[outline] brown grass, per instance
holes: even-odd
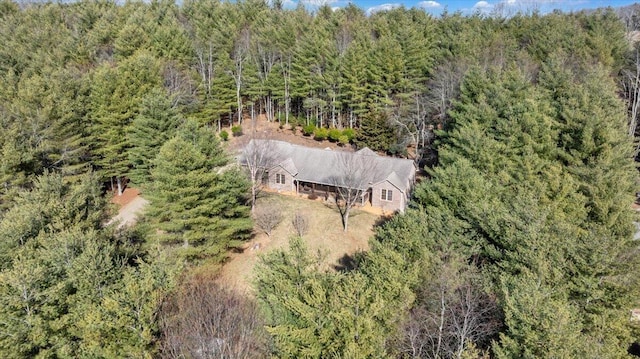
[[[273,231],[270,237],[256,230],[256,235],[251,241],[247,243],[243,252],[232,254],[230,260],[223,266],[220,278],[227,284],[243,289],[249,289],[253,275],[253,268],[259,259],[259,255],[275,249],[286,248],[291,237],[295,235],[295,231],[291,222],[296,211],[305,214],[309,221],[309,228],[307,234],[303,236],[309,250],[313,253],[320,251],[326,254],[326,268],[333,268],[340,265],[339,260],[345,256],[351,256],[358,251],[368,251],[368,240],[373,234],[373,225],[380,216],[357,209],[352,210],[349,223],[349,230],[346,234],[343,230],[340,215],[336,207],[320,200],[311,200],[297,196],[281,195],[273,193],[265,193],[263,197],[259,199],[258,206],[267,206],[271,208],[280,208],[283,215],[283,220]]]

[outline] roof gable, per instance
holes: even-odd
[[[368,156],[379,156],[378,154],[373,151],[369,148],[367,147],[365,147],[355,152],[357,154]]]
[[[281,167],[286,171],[293,176],[296,176],[299,172],[295,164],[291,158],[287,158],[282,162],[275,166],[279,166]]]
[[[388,182],[398,189],[403,192],[406,192],[407,187],[405,183],[408,181],[404,181],[394,172],[392,172],[388,177],[378,182],[374,183],[374,185],[376,185],[383,182]]]
[[[335,184],[335,179],[342,176],[344,156],[355,156],[363,162],[370,165],[371,169],[364,182],[370,185],[387,180],[400,190],[406,192],[409,181],[415,174],[415,166],[412,160],[380,156],[366,147],[356,152],[352,152],[324,149],[313,148],[295,145],[286,142],[273,140],[256,140],[252,141],[271,141],[270,147],[274,151],[278,151],[278,157],[285,159],[277,165],[293,175],[299,180],[330,185]]]

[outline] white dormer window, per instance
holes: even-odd
[[[382,189],[381,194],[381,200],[390,201],[392,201],[392,197],[393,191],[391,190]]]
[[[286,175],[277,173],[276,176],[276,184],[285,184],[285,176]]]

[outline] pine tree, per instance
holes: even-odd
[[[384,113],[372,110],[372,112],[363,117],[360,122],[360,127],[358,131],[354,142],[357,147],[361,148],[368,147],[375,151],[391,152],[392,147],[397,143],[397,139],[395,135],[394,130],[389,124],[386,116]]]
[[[267,312],[267,329],[274,341],[275,356],[286,358],[311,357],[317,358],[328,357],[369,358],[381,357],[384,350],[386,327],[381,324],[381,317],[385,307],[385,303],[375,287],[370,286],[367,277],[358,273],[340,274],[323,273],[320,268],[320,257],[315,257],[309,254],[303,242],[297,237],[290,241],[290,251],[274,251],[263,257],[257,269],[256,287],[259,300]]]
[[[632,281],[637,261],[628,259],[631,251],[630,212],[625,208],[635,175],[631,161],[631,144],[624,134],[624,118],[609,81],[601,72],[594,71],[582,81],[573,76],[571,70],[551,66],[542,73],[539,88],[532,85],[517,71],[491,72],[486,76],[473,71],[463,83],[460,101],[451,113],[453,127],[442,136],[439,151],[441,166],[432,172],[433,181],[418,188],[416,195],[418,202],[430,215],[439,214],[456,220],[442,223],[444,233],[471,233],[460,238],[458,244],[473,257],[486,264],[485,275],[495,283],[494,291],[502,297],[507,327],[496,350],[506,356],[547,356],[561,349],[577,356],[583,346],[574,343],[596,342],[600,344],[590,350],[600,357],[616,357],[622,353],[625,342],[629,342],[629,327],[624,308],[633,308],[633,286],[621,286]],[[527,274],[536,278],[521,286],[501,285],[502,278],[527,278]],[[549,298],[530,301],[535,281],[543,294],[553,285]],[[576,341],[550,341],[538,347],[536,336],[554,338],[564,335]],[[526,331],[527,321],[537,322],[536,333]],[[555,321],[544,316],[557,314],[559,328],[546,324]],[[535,311],[539,316],[527,318]]]
[[[11,266],[14,250],[25,245],[42,233],[56,232],[68,227],[78,227],[84,230],[100,228],[105,218],[103,210],[104,201],[94,178],[87,174],[78,185],[72,186],[64,182],[60,175],[46,174],[34,181],[34,190],[21,192],[12,208],[4,215],[0,224],[1,250],[2,262],[0,268],[7,268]]]
[[[141,253],[124,248],[129,241],[104,229],[104,203],[97,181],[84,176],[78,184],[66,183],[60,175],[45,174],[37,179],[33,190],[21,193],[15,205],[0,222],[0,234],[3,238],[3,258],[0,276],[0,355],[7,358],[48,357],[119,357],[127,354],[141,357],[154,351],[157,332],[154,314],[166,289],[171,288],[175,268],[160,265],[139,263],[134,267],[129,265],[125,253],[135,256]],[[114,309],[113,301],[121,305]]]
[[[174,136],[181,120],[179,114],[164,91],[160,90],[155,90],[148,94],[144,99],[141,105],[140,113],[133,119],[130,130],[128,134],[128,139],[131,144],[129,151],[129,160],[132,166],[130,177],[134,184],[139,185],[145,185],[149,183],[151,166],[161,146],[167,141]]]
[[[227,249],[234,247],[247,237],[252,227],[247,202],[248,184],[236,169],[218,167],[227,163],[221,152],[217,141],[209,142],[206,138],[178,135],[164,144],[154,162],[154,167],[150,173],[154,184],[148,189],[151,203],[148,215],[153,225],[160,231],[157,237],[160,241],[170,244],[181,243],[183,248],[181,252],[189,258],[204,258],[208,257],[218,260],[224,258]]]
[[[494,350],[497,358],[515,358],[590,357],[600,357],[596,354],[598,345],[581,336],[579,312],[576,308],[570,305],[566,297],[559,296],[550,285],[542,284],[543,280],[536,278],[534,274],[528,272],[516,277],[506,277],[503,282],[504,304],[506,332],[500,334],[500,342],[494,345]]]
[[[84,340],[81,343],[81,351],[92,357],[123,357],[127,356],[146,357],[152,357],[158,353],[157,341],[160,334],[159,324],[157,319],[163,299],[176,287],[176,278],[181,269],[179,264],[167,264],[166,259],[159,258],[153,263],[148,263],[138,259],[135,267],[128,267],[121,271],[120,277],[105,289],[98,302],[81,317],[77,319],[77,326]]]
[[[343,106],[347,107],[349,122],[349,127],[354,127],[358,119],[366,113],[368,108],[367,103],[367,79],[368,63],[367,59],[371,51],[369,39],[362,36],[356,37],[346,52],[343,59],[342,70],[341,94],[343,99]]]
[[[92,145],[96,155],[95,164],[99,166],[105,179],[116,180],[119,195],[124,189],[124,177],[128,175],[130,170],[130,164],[127,152],[131,145],[127,133],[130,128],[131,122],[138,113],[141,100],[146,94],[159,85],[160,81],[159,71],[156,59],[147,52],[143,51],[137,53],[124,61],[116,68],[105,66],[98,69],[94,77],[89,98],[90,104],[90,111],[89,115],[93,124],[93,131]]]
[[[602,357],[612,355],[629,340],[626,313],[620,308],[629,308],[637,304],[637,296],[634,273],[640,265],[632,254],[635,247],[632,239],[633,227],[633,214],[621,204],[631,202],[637,179],[634,163],[628,159],[633,158],[633,146],[629,137],[625,135],[626,117],[613,83],[602,68],[592,68],[581,77],[575,77],[572,70],[551,59],[542,76],[542,85],[549,90],[560,125],[559,159],[577,184],[579,194],[583,196],[583,207],[586,212],[584,219],[580,226],[583,231],[576,242],[575,253],[571,253],[572,262],[569,298],[584,313],[583,323],[585,332],[601,344]],[[606,327],[600,325],[603,321],[610,324]]]

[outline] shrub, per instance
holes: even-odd
[[[254,220],[260,229],[262,229],[267,236],[270,236],[273,229],[281,222],[282,218],[282,214],[278,208],[273,206],[266,207],[259,207],[255,209]]]
[[[314,139],[318,141],[322,141],[327,139],[329,131],[325,128],[316,128],[316,130],[314,132]]]
[[[310,124],[303,127],[302,130],[304,136],[310,136],[315,132],[316,128],[314,125]]]
[[[400,143],[397,143],[390,146],[387,152],[392,155],[395,156],[407,156],[407,150],[406,146]]]
[[[296,117],[297,116],[290,115],[289,119],[289,123],[293,126],[299,126],[303,124],[305,119]]]
[[[229,135],[227,131],[226,130],[222,130],[219,134],[220,138],[224,141],[228,141]]]
[[[349,142],[350,142],[355,138],[356,134],[355,130],[351,128],[346,128],[342,131],[342,135],[347,137]]]
[[[340,137],[339,135],[338,141],[340,145],[344,146],[349,144],[349,140],[347,136],[343,135],[341,135]]]
[[[339,129],[333,128],[331,129],[330,129],[328,133],[328,137],[330,141],[335,142],[339,141],[339,137],[343,134],[342,133]]]
[[[292,225],[297,235],[297,236],[301,237],[305,235],[307,233],[309,226],[309,221],[307,216],[299,212],[296,212],[292,220]]]
[[[243,134],[242,129],[243,128],[239,125],[234,125],[236,126],[232,126],[231,130],[234,137],[241,136]]]
[[[222,284],[213,276],[202,273],[192,273],[161,303],[157,319],[162,340],[160,344],[162,352],[173,355],[177,358],[184,357],[192,357],[191,353],[207,353],[199,357],[214,357],[214,352],[218,357],[233,358],[258,358],[267,357],[269,346],[268,335],[265,331],[260,309],[255,301]],[[219,338],[233,338],[233,345],[227,345],[227,341]],[[202,338],[210,338],[205,342],[203,351]]]

